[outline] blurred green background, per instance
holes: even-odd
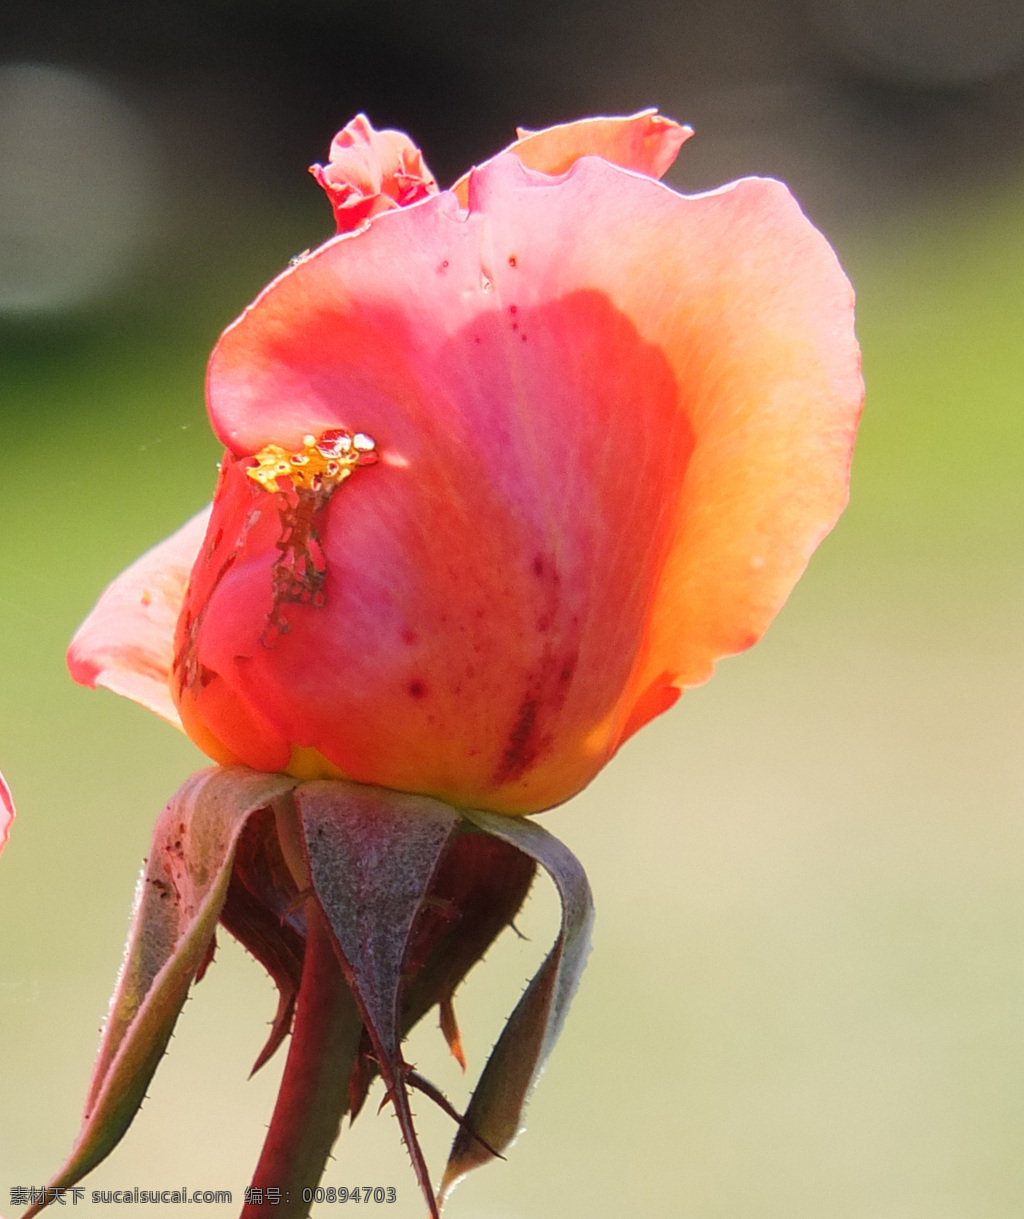
[[[868,397],[849,510],[764,640],[634,739],[585,793],[543,819],[586,863],[599,903],[594,953],[566,1028],[510,1159],[472,1177],[451,1200],[451,1219],[658,1216],[704,1219],[1011,1219],[1024,1205],[1024,895],[1022,559],[1024,390],[1024,12],[1018,3],[897,0],[603,4],[235,2],[73,5],[6,6],[0,18],[0,412],[3,563],[0,591],[0,757],[20,810],[0,871],[0,1209],[13,1185],[43,1185],[71,1148],[152,822],[166,799],[204,759],[176,732],[132,705],[72,686],[62,667],[67,640],[107,581],[209,498],[218,454],[201,401],[205,358],[218,333],[288,258],[330,235],[330,210],[304,169],[355,110],[411,131],[442,182],[506,143],[513,127],[656,105],[698,129],[669,180],[692,191],[753,171],[783,176],[834,243],[857,288]],[[85,1188],[244,1188],[259,1150],[281,1064],[246,1081],[275,1005],[262,972],[225,936],[215,966],[194,993],[135,1127]],[[552,895],[539,890],[522,921],[531,941],[502,943],[470,980],[460,1008],[473,1073],[555,929]],[[340,1142],[324,1183],[396,1185],[400,1219],[423,1214],[393,1118],[371,1105]],[[409,1056],[459,1103],[467,1089],[430,1026],[417,1032]],[[423,1100],[418,1107],[429,1159],[440,1169],[451,1126]]]

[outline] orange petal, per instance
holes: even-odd
[[[619,167],[660,179],[674,162],[683,143],[692,136],[693,130],[649,109],[627,117],[595,117],[559,125],[535,132],[517,128],[518,139],[505,150],[514,154],[528,168],[554,176],[563,174],[581,157],[594,154]],[[469,172],[452,187],[462,206],[467,206]]]
[[[676,511],[673,536],[660,586],[652,604],[647,644],[634,677],[634,689],[652,699],[652,690],[666,691],[665,674],[676,689],[708,680],[717,658],[743,651],[759,638],[783,604],[821,539],[829,532],[847,502],[851,454],[863,396],[859,351],[853,332],[853,293],[829,245],[806,221],[786,188],[775,181],[749,179],[693,202],[692,220],[682,245],[667,248],[656,223],[637,232],[632,255],[659,259],[657,274],[645,287],[618,274],[615,288],[645,333],[661,343],[687,394],[695,445]],[[647,721],[633,713],[630,732]],[[658,295],[673,284],[671,304]]]
[[[693,450],[678,490],[667,560],[652,611],[644,674],[652,679],[670,670],[677,685],[692,685],[709,677],[713,658],[744,649],[762,633],[847,501],[851,452],[863,396],[859,349],[853,332],[853,291],[826,239],[808,222],[784,184],[768,179],[746,179],[700,196],[681,196],[656,183],[631,180],[599,161],[576,164],[562,183],[578,200],[571,242],[553,217],[535,219],[529,249],[548,270],[545,282],[531,281],[531,292],[556,294],[584,282],[603,292],[636,326],[639,334],[665,354],[680,391],[680,405],[693,432]],[[487,212],[495,232],[530,223],[522,213],[540,197],[536,192],[514,191],[493,172],[469,186],[472,205]],[[490,252],[501,273],[495,286],[500,293],[516,272],[504,270],[501,245]]]
[[[136,701],[180,728],[181,724],[168,686],[172,664],[174,632],[190,573],[202,543],[211,509],[207,507],[162,543],[151,549],[111,583],[73,638],[68,655],[68,666],[74,680],[89,687],[101,686]]]
[[[656,184],[628,179],[600,161],[578,162],[563,180],[580,201],[571,242],[549,219],[547,264],[559,285],[589,281],[631,319],[642,337],[664,353],[679,388],[681,406],[692,430],[693,448],[665,529],[666,559],[649,611],[647,630],[630,683],[610,721],[597,727],[595,740],[607,729],[618,742],[673,702],[673,690],[707,681],[717,658],[741,651],[759,639],[847,502],[852,447],[863,397],[859,350],[853,330],[853,292],[829,244],[806,219],[784,185],[769,179],[747,179],[699,196],[680,196]],[[498,188],[496,175],[470,182],[470,205],[488,210],[497,229],[521,214],[528,195]],[[551,260],[556,242],[561,261]]]

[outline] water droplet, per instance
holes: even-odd
[[[376,443],[372,437],[360,432],[354,435],[352,442],[356,450],[362,453],[371,451],[375,449]]]
[[[318,452],[326,458],[338,457],[351,450],[352,444],[352,437],[342,429],[332,429],[323,433],[316,445]]]

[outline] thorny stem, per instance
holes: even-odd
[[[306,1219],[311,1204],[302,1200],[303,1191],[317,1187],[348,1106],[348,1083],[360,1041],[362,1021],[339,966],[326,921],[316,899],[306,902],[307,939],[294,1027],[278,1099],[252,1183],[254,1191],[262,1190],[262,1202],[247,1202],[240,1219]],[[279,1203],[268,1201],[267,1189],[280,1190]]]

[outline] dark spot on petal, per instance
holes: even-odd
[[[537,743],[535,734],[537,714],[537,700],[529,695],[520,706],[515,723],[495,776],[496,783],[508,782],[520,777],[530,766],[537,754]]]
[[[576,657],[574,656],[565,662],[564,662],[559,672],[559,681],[563,683],[570,681],[574,673],[576,665]]]
[[[405,628],[401,633],[401,637],[404,643],[408,645],[412,645],[418,642],[418,636],[416,632],[409,628]]]
[[[509,313],[513,316],[517,315],[518,309],[517,305],[513,304],[509,306]]]
[[[518,331],[518,323],[513,323],[511,328],[513,332],[514,332]]]
[[[517,259],[515,255],[511,255],[508,260],[508,265],[513,268],[517,267]]]
[[[547,615],[543,615],[538,617],[536,626],[539,633],[544,633],[550,628],[550,619]]]
[[[544,573],[544,556],[538,553],[534,557],[532,565],[533,573],[539,578],[543,577]]]
[[[408,690],[410,696],[417,699],[421,699],[425,697],[427,693],[426,687],[423,681],[419,679],[415,679],[409,683]]]

